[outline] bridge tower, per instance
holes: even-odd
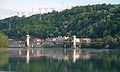
[[[73,48],[76,48],[76,36],[74,34],[73,39]]]
[[[29,35],[25,35],[27,36],[26,42],[26,46],[29,47],[30,47],[30,43],[29,39],[30,41],[30,36]]]

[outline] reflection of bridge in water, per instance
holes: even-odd
[[[107,49],[81,49],[77,48],[73,49],[69,48],[25,48],[27,49],[23,48],[8,48],[8,52],[10,57],[12,58],[19,59],[25,59],[28,64],[29,62],[29,60],[36,59],[51,59],[60,60],[69,61],[67,60],[71,61],[76,62],[76,60],[81,59],[91,59],[89,58],[94,57],[94,55],[101,53],[109,53],[109,50]]]
[[[26,62],[29,63],[29,60],[32,59],[43,59],[41,58],[48,59],[63,60],[67,61],[68,60],[72,60],[73,62],[77,62],[75,61],[81,57],[86,58],[90,58],[90,57],[89,53],[85,54],[80,52],[82,51],[79,49],[75,49],[67,48],[69,49],[65,48],[33,48],[35,49],[31,48],[30,49],[28,48],[29,49],[19,48],[17,49],[13,48],[9,48],[8,51],[11,58],[21,58],[26,59]]]

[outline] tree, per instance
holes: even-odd
[[[109,46],[109,48],[115,48],[117,45],[117,38],[114,38],[109,35],[107,37],[106,35],[103,39],[103,40],[107,46],[108,44]]]
[[[0,48],[5,47],[7,47],[9,43],[9,38],[1,32],[0,33]]]

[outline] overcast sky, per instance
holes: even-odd
[[[101,4],[103,3],[110,4],[108,3],[113,4],[120,4],[120,0],[0,0],[0,19],[1,19],[12,16],[17,15],[21,16],[23,14],[28,15],[26,16],[38,13],[40,13],[40,9],[42,13],[46,12],[50,11],[49,12],[53,10],[53,9],[59,11],[69,8],[71,8],[73,6],[79,5],[78,6],[82,5],[86,5],[91,4],[89,5],[96,4]]]

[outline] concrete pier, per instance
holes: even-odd
[[[30,43],[29,39],[30,41],[30,37],[31,36],[27,35],[27,41],[26,39],[27,45],[27,47],[30,47]]]
[[[76,48],[76,36],[73,36],[73,48]]]

